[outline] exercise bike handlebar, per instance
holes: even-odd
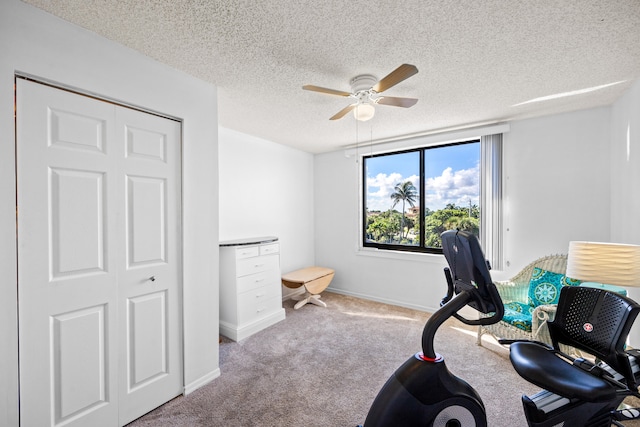
[[[479,302],[478,306],[491,307],[495,307],[495,311],[487,311],[481,310],[484,314],[493,313],[491,316],[474,319],[467,318],[455,312],[451,315],[455,318],[468,325],[476,326],[477,325],[487,325],[496,323],[502,319],[504,314],[504,307],[500,296],[494,284],[490,283],[491,284],[485,285],[488,296],[483,298],[478,292],[473,292],[475,288],[469,288],[472,294],[476,293],[478,295],[472,295],[472,299]],[[447,295],[443,299],[440,304],[441,307],[448,303],[452,299],[455,292],[455,288],[450,269],[445,266],[444,271],[448,287]]]
[[[449,268],[444,268],[445,276],[447,280],[448,288],[447,294],[441,302],[441,308],[432,315],[427,322],[423,330],[422,341],[423,356],[427,359],[436,360],[438,356],[434,349],[434,338],[437,330],[448,318],[453,317],[468,325],[484,325],[496,323],[501,320],[504,314],[504,307],[501,299],[494,284],[490,283],[487,289],[489,297],[488,301],[484,300],[477,289],[473,287],[466,287],[457,293],[451,273]],[[458,311],[467,305],[471,305],[473,302],[472,306],[489,307],[494,306],[495,310],[491,316],[474,319],[470,319],[458,314]],[[479,310],[487,314],[487,311]]]
[[[433,348],[433,341],[437,330],[448,318],[453,317],[468,325],[484,325],[496,323],[501,320],[504,314],[504,308],[501,297],[492,281],[489,271],[490,267],[487,262],[475,236],[468,232],[457,230],[452,230],[442,233],[443,252],[450,267],[444,269],[447,282],[447,293],[441,303],[441,308],[432,315],[427,322],[423,331],[422,342],[424,358],[436,360],[437,356]],[[467,305],[488,316],[471,319],[458,314],[458,311]]]

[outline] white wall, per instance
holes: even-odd
[[[1,0],[0,5],[0,201],[0,347],[0,426],[18,426],[18,378],[16,236],[15,228],[14,75],[17,71],[117,100],[184,119],[183,132],[183,185],[184,327],[184,376],[186,389],[191,390],[219,375],[218,360],[218,282],[217,111],[216,88],[73,25],[17,0]]]
[[[613,105],[612,110],[610,151],[611,155],[610,163],[611,177],[611,237],[613,242],[640,244],[640,79]]]
[[[638,81],[612,106],[611,133],[611,140],[610,144],[611,154],[610,162],[611,176],[611,241],[616,242],[634,244],[640,244],[640,81]],[[636,348],[640,347],[640,320],[638,320],[630,333],[630,344]],[[640,288],[631,288],[628,295],[640,303]]]
[[[505,217],[505,258],[509,265],[502,271],[493,271],[494,280],[509,278],[534,259],[547,254],[568,252],[568,241],[577,239],[604,240],[609,238],[610,211],[608,206],[610,186],[608,162],[610,108],[597,108],[583,111],[512,122],[511,129],[504,137]],[[316,263],[337,269],[331,289],[339,292],[430,311],[437,309],[446,289],[442,269],[445,264],[442,256],[409,254],[396,255],[381,250],[374,256],[357,250],[359,238],[359,168],[354,158],[345,157],[343,151],[316,155],[315,173],[316,219]]]
[[[221,127],[219,133],[220,237],[221,241],[239,238],[263,236],[275,236],[279,237],[281,269],[283,273],[308,266],[314,265],[314,236],[313,232],[314,216],[313,179],[314,162],[311,154]],[[283,292],[288,295],[291,291],[287,288],[283,288]]]
[[[504,135],[504,155],[503,164],[505,196],[505,250],[506,278],[511,277],[536,258],[552,253],[567,253],[569,240],[609,241],[610,233],[609,226],[610,220],[609,197],[610,186],[609,153],[609,137],[610,107],[604,107],[526,120],[511,122],[511,131]]]

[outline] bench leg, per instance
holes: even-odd
[[[326,309],[327,306],[325,302],[320,300],[321,295],[311,295],[309,299],[309,303],[323,307],[325,307]]]
[[[292,299],[299,301],[293,306],[296,310],[309,303],[323,307],[327,308],[326,303],[320,300],[321,295],[316,295],[306,292],[306,294],[293,296]]]

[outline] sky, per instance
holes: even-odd
[[[443,209],[449,202],[459,206],[468,206],[470,201],[474,205],[479,205],[479,162],[480,150],[479,143],[440,147],[427,150],[425,156],[425,172],[426,206],[432,210]],[[419,191],[419,152],[410,152],[366,159],[367,175],[367,201],[368,209],[383,211],[390,209],[394,203],[390,197],[396,184],[410,180]],[[395,209],[399,211],[403,208],[399,204]]]

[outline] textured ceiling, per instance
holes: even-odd
[[[377,140],[612,104],[640,75],[640,0],[501,0],[261,0],[24,0],[33,5],[218,86],[219,100],[219,125],[314,153],[334,150],[367,140]],[[373,120],[357,123],[351,114],[336,122],[327,119],[350,103],[350,99],[301,90],[304,83],[350,92],[350,80],[358,74],[373,74],[380,79],[404,62],[418,66],[419,73],[383,93],[389,96],[419,97],[419,102],[409,109],[379,105]],[[536,98],[616,83],[600,90],[537,102],[523,103]]]

